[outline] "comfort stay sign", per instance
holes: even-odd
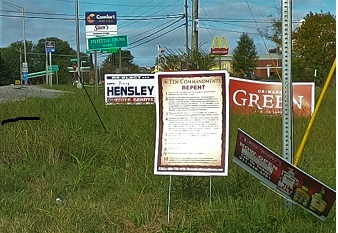
[[[105,105],[124,104],[154,104],[156,91],[155,88],[155,75],[126,74],[105,74]]]
[[[257,113],[261,113],[269,115],[282,115],[282,82],[266,82],[242,79],[230,77],[229,93],[230,97],[230,108],[232,112],[242,114]],[[292,84],[293,96],[292,100],[293,104],[293,111],[295,116],[310,117],[314,110],[315,97],[314,88],[314,83],[308,82],[298,82]]]

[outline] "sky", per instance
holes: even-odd
[[[122,49],[130,50],[134,58],[134,63],[140,66],[153,66],[158,54],[158,44],[166,51],[185,51],[186,45],[186,32],[184,15],[185,11],[185,0],[78,0],[79,5],[80,47],[81,52],[86,52],[86,42],[85,13],[90,11],[99,12],[116,11],[117,19],[117,35],[128,35],[129,46]],[[253,39],[258,53],[263,54],[267,53],[265,45],[270,49],[276,47],[273,43],[259,35],[258,31],[271,27],[271,18],[279,18],[282,0],[198,0],[198,9],[199,20],[198,29],[198,40],[200,47],[203,51],[210,51],[214,37],[225,37],[229,46],[230,54],[237,45],[238,40],[242,33],[247,33]],[[23,20],[21,11],[23,6],[25,14],[26,40],[31,41],[35,44],[41,39],[49,37],[56,37],[69,43],[72,48],[76,49],[75,0],[0,0],[0,47],[6,47],[14,42],[23,40]],[[322,12],[336,15],[336,0],[292,0],[292,16],[293,28],[310,12],[318,13]],[[188,32],[189,36],[188,43],[191,48],[191,29],[192,0],[187,0],[188,8]],[[99,62],[106,58],[107,54],[99,54]]]

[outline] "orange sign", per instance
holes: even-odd
[[[219,37],[221,38],[215,37],[214,38],[212,43],[211,54],[216,55],[227,55],[229,54],[229,50],[227,41],[225,37]]]
[[[264,113],[262,114],[281,116],[282,114],[282,82],[266,82],[249,80],[230,77],[229,89],[230,105],[230,111],[243,114],[256,113]],[[299,82],[297,83],[293,83],[293,112],[295,116],[310,117],[314,110],[315,100],[314,83],[306,82]]]

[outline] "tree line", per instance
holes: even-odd
[[[332,65],[336,55],[336,23],[335,16],[329,13],[313,13],[311,12],[304,17],[302,21],[292,33],[292,79],[295,81],[315,81],[316,85],[323,85]],[[71,66],[70,59],[76,57],[76,51],[70,47],[68,42],[55,37],[41,38],[35,45],[32,41],[26,41],[27,62],[29,65],[29,73],[41,71],[45,70],[46,62],[45,45],[45,41],[55,41],[56,45],[56,51],[52,56],[52,65],[59,65],[59,83],[68,83],[72,82],[73,78],[67,67]],[[151,70],[156,72],[156,64],[160,64],[163,70],[208,70],[215,65],[215,58],[209,51],[207,52],[200,49],[196,51],[189,49],[187,53],[183,51],[174,51],[169,49],[167,53],[157,57]],[[23,41],[17,41],[4,48],[0,48],[0,85],[7,85],[12,83],[21,77],[20,64],[23,60]],[[258,56],[254,41],[249,37],[247,33],[243,33],[237,42],[237,47],[233,50],[232,59],[235,75],[239,75],[245,73],[252,73],[256,67]],[[144,72],[133,60],[134,58],[129,50],[122,50],[121,56],[122,64],[122,70],[119,70],[119,59],[117,54],[111,54],[106,57],[100,69],[100,73],[137,73]],[[282,39],[281,35],[282,27],[281,20],[277,18],[273,20],[273,24],[264,32],[260,32],[262,36],[275,43],[277,48],[282,47]],[[93,66],[91,55],[84,53],[80,53],[81,61],[85,62],[85,66]],[[85,81],[90,82],[93,78],[93,68]]]

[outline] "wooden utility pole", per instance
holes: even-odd
[[[188,34],[188,9],[187,0],[185,0],[185,32],[186,30],[185,34],[187,35],[185,35],[186,51],[187,56],[189,57],[189,49]]]
[[[193,51],[197,51],[198,49],[198,0],[191,0],[193,1],[192,14],[192,49]]]

